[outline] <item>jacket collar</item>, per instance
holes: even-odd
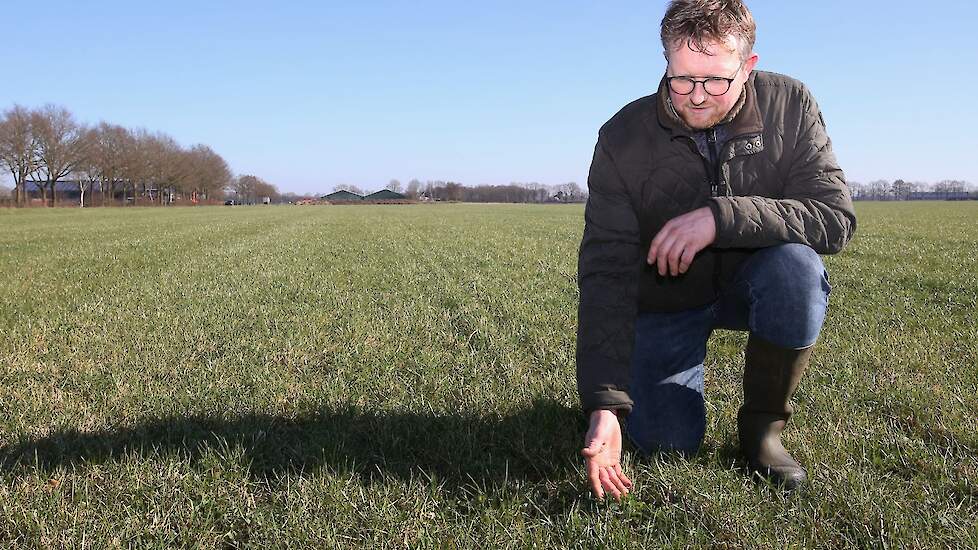
[[[736,114],[729,122],[729,136],[737,136],[748,134],[757,134],[763,132],[763,122],[759,111],[754,83],[755,73],[752,71],[744,88],[741,99],[734,107]],[[659,125],[669,130],[675,134],[690,135],[695,132],[679,117],[671,103],[665,75],[662,77],[657,94],[657,116]]]

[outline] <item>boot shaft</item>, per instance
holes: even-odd
[[[812,351],[812,347],[796,350],[781,348],[751,334],[745,353],[744,386],[744,403],[738,414],[738,433],[743,453],[751,470],[791,491],[804,483],[807,475],[804,469],[783,447],[780,437],[793,411],[790,401],[808,364]]]
[[[743,378],[744,402],[741,413],[764,413],[783,416],[786,421],[793,412],[790,400],[798,386],[802,376],[807,368],[814,346],[797,350],[778,347],[752,334],[750,334],[745,352],[745,365]]]

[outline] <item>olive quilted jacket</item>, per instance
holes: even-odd
[[[678,311],[710,304],[751,250],[783,243],[804,243],[823,255],[841,251],[857,227],[850,194],[834,154],[819,108],[807,88],[797,80],[773,73],[754,71],[747,82],[741,109],[723,129],[727,138],[718,149],[713,163],[698,150],[691,131],[668,105],[664,78],[657,93],[631,102],[601,127],[588,179],[589,197],[585,212],[585,228],[579,254],[578,279],[580,292],[576,375],[583,409],[631,409],[628,375],[634,339],[634,320],[639,311]],[[697,255],[686,273],[678,277],[662,277],[644,261],[652,239],[668,220],[703,206],[711,207],[717,226],[717,241]]]

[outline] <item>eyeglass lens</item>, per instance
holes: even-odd
[[[701,82],[707,94],[716,96],[725,94],[728,90],[730,86],[730,82],[728,80],[716,78],[716,79],[711,78]],[[677,77],[670,80],[670,86],[675,93],[682,95],[686,95],[692,93],[695,87],[696,81],[687,78]]]

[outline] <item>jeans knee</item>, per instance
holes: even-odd
[[[831,288],[823,262],[816,252],[808,246],[797,244],[786,244],[759,251],[765,255],[760,258],[750,284],[754,306],[751,329],[771,342],[784,347],[795,348],[807,347],[815,342],[824,320]]]
[[[805,245],[792,243],[766,249],[762,271],[762,283],[753,287],[773,292],[785,298],[806,301],[813,300],[817,302],[827,297],[831,290],[828,279],[828,274],[820,257],[813,249]]]

